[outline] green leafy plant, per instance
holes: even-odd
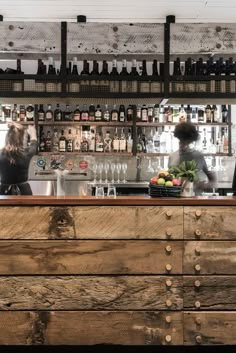
[[[173,167],[171,167],[168,172],[173,174],[178,178],[185,178],[191,182],[193,182],[197,180],[197,164],[195,160],[190,160],[192,161],[184,161],[179,164],[179,166]]]

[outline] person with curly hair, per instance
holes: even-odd
[[[201,152],[197,150],[193,147],[193,143],[197,141],[200,137],[195,125],[190,122],[182,122],[177,124],[174,131],[174,135],[179,141],[179,150],[172,153],[169,157],[168,166],[169,168],[178,166],[181,162],[194,160],[197,165],[197,177],[198,181],[194,182],[194,187],[195,195],[199,195],[205,190],[211,189],[215,186],[216,178],[215,173],[209,170],[204,156]]]
[[[36,154],[37,150],[37,143],[36,130],[34,126],[30,125],[25,130],[24,126],[18,123],[13,122],[8,124],[8,131],[6,135],[5,142],[4,146],[0,152],[0,177],[1,181],[0,188],[0,195],[12,195],[10,194],[32,195],[32,191],[30,186],[28,182],[28,171],[30,162],[32,157]],[[30,138],[29,146],[27,139]]]

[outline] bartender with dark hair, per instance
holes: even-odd
[[[6,135],[5,142],[4,146],[0,152],[0,176],[1,180],[0,191],[0,195],[13,195],[17,194],[26,195],[32,195],[32,191],[30,186],[28,182],[28,171],[30,162],[32,157],[36,154],[37,148],[37,142],[36,131],[35,126],[29,125],[27,131],[23,125],[13,122],[8,124],[8,131]],[[27,143],[28,137],[30,139],[29,146]]]

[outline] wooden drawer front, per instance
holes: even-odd
[[[0,345],[84,345],[107,344],[132,345],[179,345],[183,344],[183,316],[181,312],[174,312],[170,313],[166,312],[146,311],[137,312],[129,311],[111,312],[113,311],[97,311],[99,312],[84,311],[28,312],[21,311],[19,312],[0,312]]]
[[[184,309],[187,310],[236,310],[236,276],[183,276],[184,304]]]
[[[184,243],[184,257],[183,272],[186,274],[236,274],[236,241],[189,241]]]
[[[181,242],[176,241],[134,240],[61,240],[29,241],[13,240],[13,241],[0,241],[0,275],[25,274],[130,274],[182,274],[183,245]]]
[[[184,312],[184,344],[187,345],[236,345],[236,312],[201,312],[197,313],[189,312]],[[224,348],[225,353],[228,348]]]
[[[172,207],[128,206],[99,206],[45,207],[47,206],[17,207],[12,206],[10,207],[1,207],[0,232],[0,239],[73,239],[77,238],[92,239],[170,239],[183,239],[183,207]]]
[[[182,289],[182,278],[177,276],[173,277],[157,276],[117,276],[113,277],[109,276],[104,277],[86,276],[66,276],[68,277],[52,276],[21,276],[15,277],[0,277],[0,310],[180,310],[183,308]]]
[[[183,238],[183,207],[152,207],[148,206],[144,207],[138,206],[133,207],[117,206],[113,207],[103,206],[97,207],[75,207],[74,211],[76,231],[77,238],[120,238],[161,239],[176,239]]]
[[[184,235],[185,239],[225,239],[236,240],[236,229],[235,225],[236,213],[236,207],[232,207],[228,206],[223,207],[219,206],[215,207],[209,206],[211,207],[184,207]]]

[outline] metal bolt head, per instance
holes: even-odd
[[[202,213],[201,210],[196,210],[195,214],[198,219],[200,217]]]
[[[165,248],[166,251],[169,255],[171,253],[172,249],[170,245],[167,245]]]
[[[196,264],[194,268],[196,270],[194,271],[200,272],[201,268],[202,267],[198,264]]]
[[[171,300],[167,299],[166,301],[166,305],[167,307],[171,307],[172,303]]]
[[[166,285],[167,287],[171,287],[172,285],[172,281],[169,279],[166,280]]]
[[[195,303],[195,307],[198,308],[202,307],[201,306],[201,305],[200,301],[196,301]]]
[[[194,286],[198,288],[202,285],[201,284],[199,280],[197,280],[194,282]]]
[[[200,335],[197,335],[195,338],[196,343],[200,344],[201,342],[202,344],[202,339]]]
[[[166,323],[170,324],[172,320],[170,315],[166,316],[165,319]]]
[[[166,266],[166,271],[170,272],[172,269],[172,265],[170,264],[166,264],[165,268]]]
[[[165,341],[168,343],[170,343],[172,339],[171,335],[166,335],[165,337]]]

